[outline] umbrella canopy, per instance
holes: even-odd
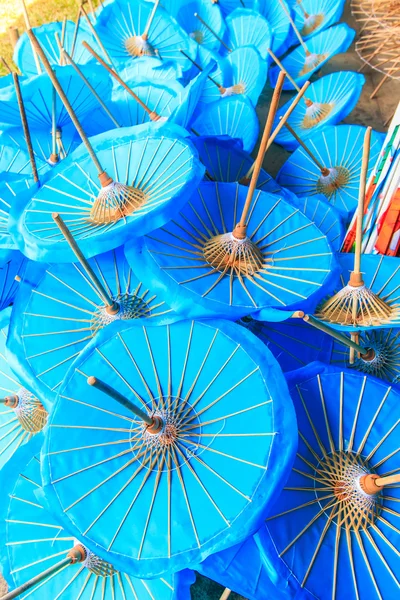
[[[199,0],[194,0],[182,4],[175,12],[175,17],[183,29],[188,33],[189,37],[193,39],[199,44],[212,50],[218,51],[222,45],[212,32],[211,34],[210,27],[219,37],[223,37],[225,30],[225,23],[218,3],[206,2]],[[197,18],[197,14],[201,19]]]
[[[345,0],[298,0],[293,7],[295,22],[301,34],[305,39],[316,34],[320,31],[334,24],[340,20],[344,8]]]
[[[398,291],[400,284],[400,267],[398,259],[394,257],[366,254],[362,254],[361,267],[365,285],[360,288],[360,298],[370,290],[381,304],[380,310],[368,309],[368,298],[359,307],[355,321],[351,314],[344,309],[340,310],[340,302],[330,303],[330,297],[334,295],[329,293],[329,298],[326,298],[316,310],[316,317],[328,323],[332,327],[343,332],[367,331],[373,328],[384,328],[400,326],[400,309],[398,301]],[[349,273],[353,270],[354,262],[354,254],[338,254],[339,262],[342,272],[335,286],[335,291],[345,290],[349,279]],[[382,316],[382,308],[386,315]]]
[[[356,32],[345,24],[339,24],[319,33],[307,41],[307,53],[303,45],[299,45],[285,57],[282,61],[284,68],[300,87],[311,75],[321,68],[323,64],[335,55],[339,53],[346,52],[353,40]],[[280,69],[279,67],[273,67],[270,71],[270,81],[273,88],[276,84]],[[293,85],[288,78],[285,80],[284,89],[293,89]]]
[[[173,125],[162,125],[162,131],[151,124],[138,128],[121,128],[92,138],[92,147],[108,176],[113,175],[111,182],[112,189],[97,182],[99,169],[83,147],[79,148],[57,167],[52,178],[46,181],[25,207],[24,198],[12,206],[10,228],[18,247],[32,259],[46,262],[72,262],[74,258],[57,226],[51,217],[52,213],[59,213],[81,246],[85,256],[90,257],[116,247],[135,234],[142,234],[161,225],[177,210],[196,186],[203,174],[195,149],[183,137],[186,133]],[[125,185],[130,192],[118,192],[120,184]]]
[[[384,477],[398,472],[398,428],[400,421],[400,396],[398,392],[371,376],[315,363],[286,376],[296,410],[299,432],[299,448],[291,475],[279,499],[275,515],[267,520],[267,528],[275,548],[266,560],[276,561],[276,553],[304,588],[322,600],[346,597],[350,599],[395,598],[398,592],[399,555],[397,550],[399,485],[390,485],[391,478]]]
[[[246,177],[247,172],[252,166],[254,161],[250,154],[244,151],[240,140],[230,138],[227,136],[203,136],[197,137],[193,136],[192,141],[199,153],[200,160],[206,168],[206,177],[217,182],[239,182]],[[257,188],[270,193],[278,194],[290,201],[295,196],[290,193],[287,194],[266,171],[262,169],[257,182]]]
[[[39,455],[35,455],[35,448],[30,442],[22,453],[11,459],[1,477],[2,490],[9,495],[8,501],[2,503],[1,533],[5,549],[2,558],[2,572],[11,590],[57,564],[77,544],[77,540],[66,531],[47,509],[41,486],[40,465]],[[45,579],[24,596],[37,600],[45,598],[58,598],[62,600],[150,600],[156,599],[171,600],[190,600],[189,589],[195,578],[194,573],[186,570],[176,574],[167,574],[161,579],[143,581],[117,571],[111,564],[84,548],[86,556],[83,562],[66,566],[54,575]]]
[[[307,90],[305,101],[299,103],[287,121],[302,140],[306,141],[313,136],[315,131],[324,128],[328,125],[335,125],[345,118],[355,107],[360,97],[365,80],[364,75],[349,71],[338,71],[324,76],[312,83]],[[290,151],[294,151],[299,145],[297,141],[286,128],[282,128],[274,141]],[[285,113],[291,102],[288,102],[278,110],[275,126],[279,123],[279,118]]]
[[[82,46],[82,42],[86,41],[95,49],[100,52],[100,50],[94,37],[89,31],[82,27],[77,28],[76,24],[70,21],[66,21],[64,35],[63,32],[63,22],[54,22],[33,28],[33,30],[41,45],[51,65],[57,66],[60,65],[60,51],[56,39],[56,33],[63,41],[63,46],[69,55],[72,55],[75,63],[82,65],[93,62],[93,58],[87,50]],[[14,49],[13,60],[24,75],[29,76],[38,74],[38,70],[30,41],[26,33],[22,33]]]
[[[189,66],[179,50],[182,49],[194,59],[196,53],[197,45],[170,15],[156,3],[139,0],[133,4],[127,0],[116,0],[105,6],[98,19],[95,28],[107,52],[113,61],[118,65],[124,66],[134,58],[142,56],[155,56],[164,61],[172,60],[177,63],[185,70]]]
[[[214,136],[227,135],[233,138],[238,138],[242,140],[244,150],[248,152],[252,151],[257,141],[259,133],[259,123],[257,115],[251,101],[242,95],[240,96],[233,96],[225,98],[204,107],[193,123],[193,130],[198,134],[202,136]]]
[[[268,348],[273,354],[284,372],[288,372],[301,368],[314,361],[318,360],[328,362],[331,355],[332,347],[333,343],[331,338],[321,331],[313,328],[300,319],[290,319],[281,323],[264,322],[250,317],[246,317],[240,320],[240,324],[257,336]]]
[[[287,18],[285,11],[282,7],[282,3],[289,10],[285,1],[286,0],[282,0],[275,2],[271,2],[268,0],[255,0],[254,7],[265,17],[269,24],[272,31],[272,50],[279,56],[285,53],[290,44],[290,23]]]
[[[252,4],[252,0],[218,0],[218,3],[224,16],[226,17],[228,15],[233,11],[238,8],[243,8],[243,6],[246,6],[246,3],[250,5]]]
[[[344,236],[344,229],[340,213],[327,202],[325,196],[316,194],[318,195],[297,198],[294,194],[289,201],[294,206],[298,207],[326,236],[332,248],[336,253],[340,250]]]
[[[42,431],[46,427],[48,415],[41,401],[30,392],[13,373],[9,365],[6,355],[6,343],[10,310],[1,312],[0,349],[0,392],[1,396],[0,409],[0,425],[1,429],[0,444],[0,467],[1,469],[20,447],[34,437],[39,437],[42,443]]]
[[[245,46],[250,46],[256,48],[263,60],[267,60],[268,56],[268,50],[271,46],[272,38],[271,28],[266,18],[256,11],[243,8],[237,8],[226,18],[228,45],[231,50]]]
[[[249,262],[245,254],[231,266],[225,264],[214,249],[221,236],[227,236],[227,243],[241,213],[248,191],[244,186],[222,183],[202,183],[196,192],[174,220],[139,241],[128,244],[125,249],[129,263],[137,265],[139,277],[144,277],[169,299],[170,305],[176,311],[189,316],[216,315],[231,319],[236,319],[264,308],[283,309],[274,311],[279,314],[267,320],[281,320],[290,316],[292,312],[315,303],[325,294],[323,287],[331,281],[335,270],[335,261],[327,239],[315,225],[302,213],[279,197],[262,191],[256,192],[248,222],[248,236],[261,252],[260,265]],[[319,264],[316,269],[316,256]]]
[[[39,274],[35,265],[26,271],[20,284],[21,288],[14,305],[8,342],[8,359],[14,370],[25,381],[29,382],[31,389],[42,398],[49,410],[70,365],[96,332],[116,320],[126,320],[144,317],[159,320],[168,316],[171,312],[168,306],[138,280],[125,259],[123,249],[120,248],[92,258],[89,263],[119,309],[114,315],[109,313],[100,294],[79,263],[43,266]]]
[[[118,72],[120,76],[128,85],[132,85],[138,77],[154,81],[155,79],[168,80],[176,80],[182,77],[182,70],[180,66],[173,61],[164,61],[159,58],[151,56],[142,56],[144,57],[139,57],[129,64],[124,65]],[[119,88],[119,84],[114,81],[114,87]]]
[[[363,140],[366,128],[358,125],[341,125],[327,127],[320,131],[314,133],[307,141],[307,146],[317,158],[323,167],[329,171],[325,175],[301,146],[286,161],[279,172],[277,178],[279,184],[286,187],[299,196],[311,196],[315,194],[323,194],[328,202],[334,206],[347,220],[356,209],[361,169],[361,160],[363,149]],[[371,172],[384,142],[384,133],[372,132],[370,154],[368,166],[368,174]]]
[[[18,288],[18,282],[23,275],[28,263],[27,259],[18,251],[8,250],[2,251],[3,257],[2,263],[0,266],[0,287],[1,291],[0,296],[0,312],[14,303]]]
[[[167,326],[150,327],[146,322],[131,326],[115,324],[99,333],[71,368],[60,391],[51,419],[51,428],[43,455],[44,490],[52,510],[73,535],[106,560],[136,576],[155,577],[167,571],[177,571],[189,564],[196,564],[214,552],[238,543],[257,528],[265,509],[285,480],[296,446],[294,416],[282,374],[274,358],[253,335],[233,323],[209,320],[204,322],[183,321]]]

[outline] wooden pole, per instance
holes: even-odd
[[[116,390],[101,380],[93,376],[89,376],[87,380],[88,385],[92,386],[101,392],[112,398],[130,411],[143,421],[147,426],[147,431],[150,433],[159,433],[163,426],[163,422],[159,417],[155,416],[152,417],[143,411]]]
[[[227,45],[221,37],[217,35],[217,34],[200,16],[196,11],[194,15],[212,34],[226,49],[227,51],[231,53],[232,49]]]
[[[76,46],[76,43],[79,29],[80,25],[80,21],[82,12],[82,7],[83,6],[79,5],[78,12],[76,20],[75,25],[72,42],[70,51],[71,55],[72,59],[73,58]],[[63,49],[64,46],[64,40],[61,40],[61,45]]]
[[[330,172],[328,168],[322,165],[320,162],[304,142],[297,134],[291,126],[286,122],[285,125],[292,135],[305,151],[315,164],[320,170],[323,176],[327,176]]]
[[[25,22],[26,29],[29,30],[31,29],[31,26],[29,17],[26,6],[24,0],[20,0],[20,2]],[[31,44],[35,63],[38,74],[41,74],[42,72],[38,55],[37,54],[33,45]]]
[[[383,490],[381,489],[388,485],[400,483],[400,474],[393,475],[384,477],[380,477],[375,474],[366,474],[359,479],[360,486],[363,491],[369,495],[375,495]]]
[[[303,48],[305,52],[306,56],[307,56],[311,55],[305,43],[292,18],[288,9],[285,4],[282,0],[278,0],[289,21],[292,27],[299,42]]]
[[[21,119],[23,131],[28,152],[34,181],[38,184],[39,179],[34,153],[26,113],[22,95],[18,76],[16,73],[12,73],[13,80],[17,97],[17,100]]]
[[[18,27],[12,26],[8,28],[9,36],[10,41],[13,48],[15,48],[20,36],[19,35]]]
[[[65,239],[94,286],[96,288],[106,307],[106,311],[110,314],[114,315],[118,313],[120,309],[119,304],[113,300],[93,270],[88,261],[83,254],[72,234],[60,215],[57,213],[53,213],[52,217],[56,224],[59,228]]]
[[[113,62],[105,48],[96,30],[91,22],[89,17],[86,12],[83,6],[81,6],[81,10],[87,21],[89,28],[91,31],[103,53],[107,61],[115,68]],[[85,42],[83,42],[84,46]]]
[[[266,148],[271,132],[273,124],[278,107],[281,94],[285,78],[285,73],[280,71],[275,89],[272,98],[263,134],[258,152],[247,195],[239,223],[236,226],[233,232],[234,236],[239,239],[244,239],[246,236],[246,232],[247,228],[246,221],[258,180],[259,175],[261,170]]]
[[[350,277],[350,285],[354,285],[358,287],[363,284],[361,272],[361,257],[362,239],[364,210],[364,205],[366,189],[368,169],[371,136],[372,128],[368,126],[364,138],[359,189],[356,226],[355,248],[354,265],[353,271],[351,274],[351,278],[353,275],[353,283]]]
[[[316,319],[310,315],[305,315],[303,318],[304,321],[308,323],[312,326],[322,331],[328,335],[336,339],[340,342],[347,347],[356,351],[362,356],[363,360],[370,361],[375,357],[375,353],[372,349],[368,349],[361,346],[353,341],[343,334],[330,327],[324,323]]]
[[[155,16],[160,0],[156,0],[148,20],[144,31],[141,37],[145,40],[149,39],[148,38],[150,28]]]
[[[133,91],[121,78],[93,49],[84,41],[82,44],[97,60],[118,82],[138,103],[148,114],[152,121],[158,121],[161,117],[156,112],[151,110]]]

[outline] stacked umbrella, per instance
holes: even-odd
[[[0,83],[0,363],[0,475],[3,498],[0,523],[4,544],[0,563],[10,590],[1,600],[21,597],[87,600],[188,600],[195,569],[225,586],[253,599],[340,598],[351,577],[351,597],[393,597],[398,581],[397,486],[399,479],[395,442],[399,420],[396,386],[400,371],[398,287],[400,267],[396,258],[361,255],[362,217],[366,202],[366,184],[385,137],[366,127],[336,124],[355,108],[365,77],[351,72],[336,72],[311,83],[310,79],[335,53],[347,51],[355,32],[339,21],[344,4],[327,1],[177,1],[113,0],[88,13],[82,4],[75,20],[32,28],[24,5],[26,30],[16,42],[13,58],[22,75],[5,63],[9,72]],[[262,166],[273,141],[293,151],[275,181]],[[273,88],[266,121],[260,125],[255,109],[269,79]],[[355,219],[354,255],[341,253],[345,226]],[[279,108],[283,89],[294,90],[293,98]],[[326,583],[317,578],[322,570],[329,572]]]

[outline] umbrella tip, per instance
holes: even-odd
[[[89,376],[87,379],[88,386],[89,385],[93,386],[95,385],[97,381],[96,377],[92,376]]]
[[[59,217],[59,213],[57,212],[53,212],[52,215],[53,220],[57,220]]]

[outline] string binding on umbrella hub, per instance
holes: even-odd
[[[311,129],[319,123],[327,118],[332,111],[335,105],[333,102],[328,103],[312,102],[310,99],[306,98],[305,101],[307,107],[301,125],[302,129]],[[341,167],[336,168],[346,170]]]
[[[146,56],[157,56],[157,52],[148,40],[148,35],[144,33],[145,34],[133,36],[129,38],[124,42],[127,52],[131,55],[135,57]]]
[[[24,388],[20,388],[17,393],[6,397],[2,401],[2,403],[13,410],[23,430],[31,434],[35,434],[43,430],[47,422],[48,414],[46,410],[42,404],[34,395]]]
[[[242,227],[238,224],[232,232],[226,233],[212,237],[205,242],[203,249],[203,255],[208,264],[220,272],[225,273],[229,270],[235,272],[238,276],[242,275],[246,276],[253,275],[257,273],[266,267],[266,262],[262,252],[258,246],[246,235],[246,227]]]
[[[314,32],[322,23],[325,17],[324,14],[317,14],[309,15],[308,13],[304,13],[305,18],[303,26],[300,33],[305,36],[307,36]]]
[[[330,488],[333,495],[338,501],[336,516],[338,526],[343,526],[347,529],[355,531],[364,530],[373,524],[381,509],[382,497],[377,494],[372,495],[365,492],[362,487],[361,482],[365,476],[370,474],[371,469],[361,456],[351,452],[337,451],[323,457],[315,468],[316,488],[316,494],[320,499],[322,506],[326,505],[325,511],[329,518],[332,510],[332,502],[327,502],[327,496],[329,492],[326,488]],[[323,487],[323,491],[319,491],[317,483]]]
[[[349,183],[350,177],[350,173],[348,169],[342,166],[336,166],[329,168],[324,168],[316,184],[316,191],[329,199],[333,195],[340,189],[345,187]]]
[[[78,543],[67,553],[67,557],[71,559],[71,564],[81,563],[85,561],[87,556],[87,550],[82,544]]]
[[[105,224],[115,222],[122,218],[130,215],[147,202],[147,196],[143,190],[126,185],[115,181],[105,172],[99,175],[100,182],[102,187],[91,209],[89,217],[89,221],[96,224]]]
[[[135,294],[123,293],[112,298],[115,304],[119,307],[117,312],[110,312],[106,306],[102,305],[98,306],[93,314],[91,322],[91,328],[94,334],[116,320],[130,320],[148,316],[151,310],[148,302],[141,297]]]

